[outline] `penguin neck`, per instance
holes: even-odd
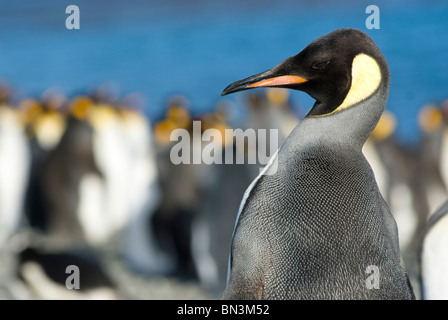
[[[387,82],[378,88],[373,94],[364,100],[352,106],[328,115],[317,117],[307,117],[302,121],[298,125],[291,134],[290,143],[291,143],[301,148],[308,144],[315,145],[322,144],[326,144],[334,148],[343,147],[354,148],[360,151],[377,124],[384,110],[388,96],[389,86]]]

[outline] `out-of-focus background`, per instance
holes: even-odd
[[[386,112],[364,150],[374,170],[381,190],[396,218],[400,234],[400,245],[413,282],[416,287],[416,248],[422,227],[430,215],[447,197],[448,175],[448,4],[445,0],[380,2],[364,1],[204,1],[100,0],[96,1],[26,0],[0,0],[0,203],[0,298],[5,299],[209,299],[218,298],[224,289],[231,236],[241,197],[262,164],[174,165],[170,159],[170,134],[175,127],[192,131],[192,120],[201,120],[202,129],[215,128],[223,132],[227,128],[279,129],[279,144],[312,107],[313,100],[302,92],[259,89],[222,98],[219,93],[231,82],[268,69],[301,50],[315,38],[340,27],[351,27],[363,30],[373,38],[389,62],[392,84]],[[376,4],[380,10],[380,30],[368,30],[365,25],[367,5]],[[76,4],[80,11],[80,30],[67,30],[66,6]],[[65,284],[76,285],[75,272],[65,269],[71,265],[79,267],[80,290],[68,290]],[[234,154],[252,152],[234,149]],[[223,151],[234,147],[222,144]]]

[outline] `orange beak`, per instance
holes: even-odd
[[[280,76],[268,79],[262,80],[247,86],[248,88],[263,87],[271,87],[287,85],[294,84],[298,84],[303,83],[307,81],[308,80],[302,77],[290,75],[286,75],[284,76]]]
[[[273,69],[252,76],[235,82],[226,87],[222,93],[224,95],[231,93],[245,90],[260,87],[288,87],[288,86],[301,84],[309,80],[300,76],[292,75],[279,75],[278,72]]]

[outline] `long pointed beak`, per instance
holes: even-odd
[[[232,93],[259,87],[283,87],[303,83],[308,80],[300,76],[290,75],[274,75],[272,69],[252,76],[235,82],[231,84],[225,88],[221,95],[223,96]]]

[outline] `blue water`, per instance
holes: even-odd
[[[113,83],[122,95],[135,91],[143,93],[146,99],[146,112],[153,120],[163,114],[165,101],[171,94],[182,93],[190,99],[193,113],[211,110],[219,99],[223,87],[236,80],[269,69],[289,56],[296,54],[312,40],[336,28],[353,27],[367,32],[376,42],[389,62],[392,78],[392,86],[387,108],[397,115],[399,138],[406,143],[414,143],[419,137],[417,114],[422,105],[431,102],[439,103],[448,97],[448,1],[364,1],[296,1],[236,0],[218,1],[196,0],[189,1],[171,0],[161,1],[149,0],[69,0],[0,0],[0,78],[8,82],[23,95],[38,95],[50,87],[56,87],[60,92],[71,95],[105,83]],[[65,26],[65,7],[70,4],[78,4],[81,14],[81,30],[67,30]],[[366,14],[365,9],[371,3],[380,7],[380,30],[367,30],[365,26]],[[313,102],[305,93],[293,92],[292,99],[308,111]],[[242,95],[232,95],[227,98],[239,103]]]

